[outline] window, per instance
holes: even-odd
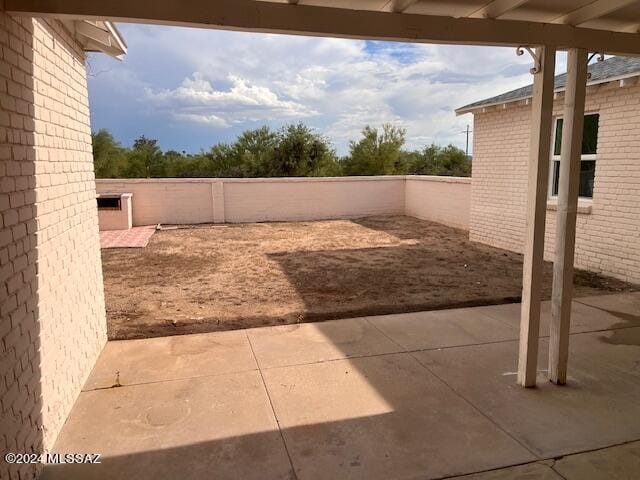
[[[582,151],[580,167],[579,193],[579,197],[592,198],[595,175],[599,114],[587,114],[584,119],[584,123],[582,145]],[[554,131],[554,140],[552,156],[551,181],[551,196],[557,196],[558,192],[558,184],[559,180],[561,147],[563,119],[558,117],[555,122]]]

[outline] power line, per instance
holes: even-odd
[[[470,130],[470,128],[468,124],[467,123],[466,130],[459,133],[466,134],[466,144],[465,153],[468,159],[469,155],[469,135],[474,131]]]

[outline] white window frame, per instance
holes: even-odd
[[[553,193],[554,173],[554,162],[561,163],[561,155],[555,155],[555,146],[556,132],[559,119],[563,119],[562,114],[557,116],[553,117],[553,126],[551,140],[550,163],[550,167],[548,187],[548,197],[553,200],[557,200],[558,195]],[[597,153],[595,154],[582,154],[580,161],[595,161],[597,166]],[[597,115],[601,114],[597,111],[584,112],[584,116]],[[580,201],[592,201],[594,196],[590,197],[579,196]],[[594,180],[595,178],[595,171],[594,173]]]

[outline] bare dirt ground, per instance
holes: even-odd
[[[146,248],[102,250],[109,339],[137,338],[223,330],[370,315],[514,302],[521,300],[522,255],[468,241],[468,232],[409,217],[396,216],[330,221],[205,226],[156,232]],[[634,285],[578,270],[574,276],[575,294],[579,296],[638,289]],[[551,290],[552,265],[546,264],[544,296],[548,298]]]

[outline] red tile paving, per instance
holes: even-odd
[[[116,230],[100,231],[100,240],[101,248],[142,248],[147,246],[151,237],[157,228],[154,226],[142,226],[140,227],[134,227],[128,230]]]

